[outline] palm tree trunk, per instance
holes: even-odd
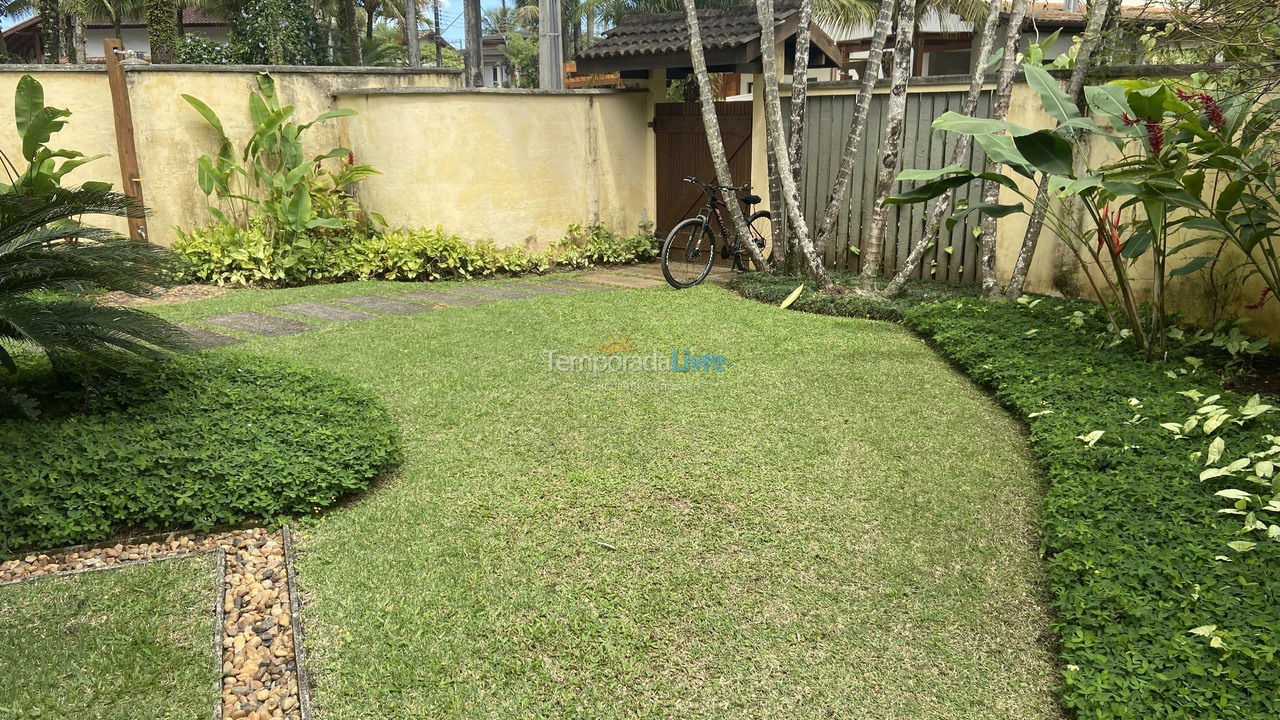
[[[789,151],[794,180],[797,186],[801,185],[803,174],[803,139],[806,110],[808,64],[810,41],[810,27],[812,16],[812,0],[801,0],[799,7],[795,54],[793,62]],[[824,254],[824,247],[814,238],[814,251],[821,258]]]
[[[115,13],[111,16],[111,20],[115,38],[122,40],[122,28],[119,13]]]
[[[874,278],[880,271],[884,248],[884,240],[890,208],[885,202],[892,190],[896,175],[905,120],[906,103],[914,56],[913,45],[916,15],[916,0],[899,0],[895,34],[894,63],[890,81],[891,85],[886,118],[886,130],[879,159],[870,232],[863,250],[863,263],[861,271],[864,278]]]
[[[1021,34],[1020,30],[1028,9],[1028,0],[1014,0],[1009,19],[1003,57],[995,94],[992,115],[993,119],[1002,120],[1007,118],[1010,104],[1014,77],[1017,67],[1016,55]],[[984,214],[981,218],[981,237],[979,249],[978,268],[982,296],[989,299],[998,292],[998,279],[996,273],[996,235],[998,218]],[[993,204],[998,202],[1001,185],[993,181],[983,181],[982,204]],[[997,170],[996,164],[989,159],[985,163],[984,172],[993,172]]]
[[[1093,0],[1067,89],[1067,93],[1079,107],[1082,101],[1084,80],[1091,68],[1091,57],[1101,40],[1102,28],[1113,7],[1120,0]],[[1007,294],[1010,299],[1016,299],[1021,296],[1042,228],[1050,200],[1048,196],[1048,175],[1041,180],[1022,244],[1011,276]]]
[[[377,9],[375,5],[371,4],[366,4],[365,7],[366,14],[365,23],[365,35],[366,39],[372,41],[375,27],[376,11]]]
[[[175,63],[177,39],[176,20],[177,4],[175,0],[145,0],[144,4],[151,58],[153,64]]]
[[[64,42],[64,50],[69,64],[76,64],[80,62],[79,54],[75,44],[77,18],[73,9],[69,8],[63,12],[62,23]]]
[[[471,87],[481,87],[485,85],[483,73],[482,44],[482,13],[480,0],[464,0],[465,66],[466,86]]]
[[[860,155],[872,101],[874,87],[880,76],[884,46],[892,25],[894,3],[890,0],[881,3],[873,29],[867,59],[862,78],[857,102],[828,202],[816,234],[816,244],[825,246],[832,231],[848,190],[855,158]]]
[[[756,0],[757,17],[761,27],[761,51],[765,104],[765,122],[767,134],[767,143],[773,154],[783,192],[783,204],[788,222],[789,231],[800,251],[806,271],[813,278],[819,289],[828,289],[832,283],[821,258],[816,253],[808,233],[808,228],[800,208],[798,186],[782,126],[781,106],[778,85],[778,72],[774,26],[775,20],[773,0]]]
[[[354,0],[339,0],[338,11],[339,52],[344,62],[351,65],[362,65],[362,50],[360,38],[359,25]]]
[[[735,184],[729,169],[712,93],[694,0],[682,0],[689,34],[689,49],[698,90],[705,133],[719,184],[728,186]],[[770,267],[761,252],[750,239],[751,235],[738,200],[731,191],[724,191],[722,195],[733,223],[735,232],[750,255],[752,261],[758,269],[766,270]]]
[[[924,253],[933,243],[945,218],[952,210],[955,189],[947,190],[936,202],[926,224],[923,235],[914,245],[903,264],[883,292],[886,297],[896,297],[902,290],[910,275],[914,272]],[[987,65],[994,43],[994,37],[998,27],[1002,6],[1002,2],[991,2],[981,35],[969,86],[962,111],[964,115],[975,117],[985,81]],[[962,134],[957,137],[949,165],[963,165],[972,145],[972,135]]]
[[[61,56],[61,32],[57,0],[39,0],[38,7],[41,18],[40,27],[41,53],[40,61],[45,64],[57,64]]]

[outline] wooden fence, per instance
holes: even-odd
[[[851,88],[845,93],[809,95],[805,128],[804,176],[801,190],[805,219],[812,229],[825,210],[857,100],[857,88]],[[855,271],[860,269],[859,249],[865,229],[870,227],[876,173],[889,95],[879,93],[873,97],[863,152],[855,163],[847,197],[842,205],[833,240],[825,248],[825,263],[833,269]],[[926,91],[909,93],[899,168],[939,168],[948,164],[958,137],[930,130],[932,121],[947,110],[961,111],[965,95],[964,91]],[[947,232],[944,226],[935,245],[926,253],[914,278],[956,282],[976,282],[977,241],[973,234],[977,216]],[[921,235],[933,203],[892,206],[885,241],[884,268],[897,269]],[[957,191],[956,203],[979,204],[981,187],[973,183]],[[967,166],[980,172],[986,156],[975,143],[968,155]],[[979,106],[979,117],[988,115],[991,93],[984,93]]]

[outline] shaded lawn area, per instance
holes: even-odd
[[[301,532],[300,580],[307,596],[308,651],[316,684],[317,718],[525,717],[1050,718],[1059,715],[1053,695],[1058,673],[1042,637],[1047,631],[1035,534],[1042,489],[1020,429],[1006,414],[905,330],[889,324],[784,312],[711,286],[678,293],[665,288],[542,298],[335,326],[288,338],[260,339],[221,352],[258,352],[299,360],[347,375],[383,398],[401,423],[407,460],[396,475],[355,502],[320,517]],[[611,338],[626,338],[643,354],[681,349],[726,356],[731,366],[721,374],[551,372],[544,350],[589,355]],[[245,292],[159,311],[180,319],[333,295],[412,290],[422,286],[362,283],[334,288]]]
[[[0,718],[75,718],[81,720],[132,720],[139,717],[173,720],[210,717],[217,705],[218,663],[212,642],[214,597],[219,584],[212,556],[200,556],[104,571],[48,578],[0,588]]]

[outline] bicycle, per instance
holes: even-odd
[[[700,284],[709,273],[715,259],[717,236],[711,222],[713,216],[724,240],[718,252],[723,259],[733,258],[733,269],[740,273],[747,269],[742,259],[746,252],[739,239],[726,225],[722,212],[727,206],[718,194],[725,190],[735,193],[749,191],[750,185],[724,186],[703,182],[691,176],[682,180],[701,187],[707,196],[707,204],[697,216],[683,220],[673,228],[664,242],[661,253],[661,268],[668,283],[677,290]],[[748,214],[747,223],[753,241],[762,250],[771,234],[771,214],[767,209]],[[758,195],[747,194],[738,198],[748,209],[762,201]]]

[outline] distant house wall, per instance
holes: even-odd
[[[85,30],[84,58],[99,59],[103,57],[103,40],[115,37],[115,31],[111,28],[90,27]],[[125,49],[141,51],[145,56],[149,56],[150,48],[147,28],[127,27],[122,29],[121,38]],[[226,26],[191,26],[184,29],[185,34],[204,36],[219,42],[227,42],[228,30]]]
[[[214,132],[180,96],[186,92],[204,101],[218,113],[237,148],[251,133],[247,96],[256,83],[257,69],[250,67],[174,66],[143,66],[127,72],[145,201],[151,212],[148,225],[151,240],[168,246],[176,238],[175,227],[187,228],[210,223],[207,200],[196,184],[195,161],[199,155],[217,151]],[[107,156],[76,169],[67,177],[68,182],[105,181],[121,187],[111,101],[105,70],[102,66],[5,66],[0,69],[0,92],[10,98],[20,76],[30,73],[43,84],[47,104],[72,110],[69,122],[52,140],[53,146]],[[460,74],[453,71],[357,68],[272,68],[280,98],[297,107],[297,118],[308,120],[334,107],[334,92],[355,88],[446,87],[460,84]],[[0,102],[0,151],[15,159],[22,157],[14,125],[12,101]],[[343,143],[343,126],[337,121],[313,127],[305,137],[310,151],[323,151]],[[99,218],[105,224],[122,230],[125,224]],[[355,126],[370,118],[358,117],[347,121]]]
[[[364,182],[361,192],[364,202],[384,215],[391,226],[440,226],[467,239],[537,250],[562,237],[569,224],[600,221],[618,232],[634,232],[641,221],[653,218],[652,191],[654,180],[647,161],[652,131],[646,124],[652,113],[646,92],[594,91],[459,90],[351,91],[339,95],[338,106],[356,109],[360,115],[343,122],[349,146],[361,149],[360,160],[374,165],[383,173]]]

